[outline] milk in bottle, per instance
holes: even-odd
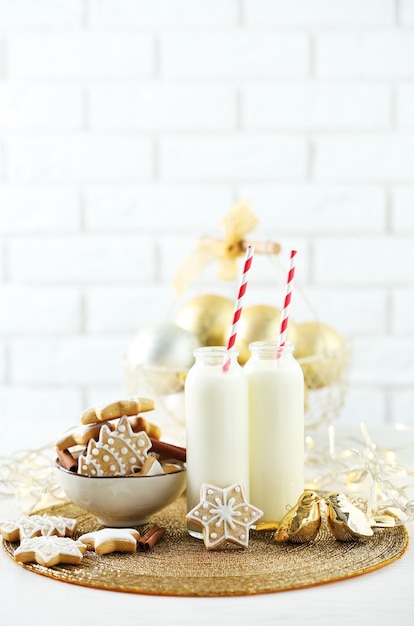
[[[200,490],[203,483],[207,483],[224,488],[236,483],[242,483],[247,498],[249,493],[249,475],[248,412],[248,389],[244,372],[237,360],[238,350],[234,349],[227,351],[225,347],[200,347],[194,351],[195,363],[187,375],[185,385],[185,408],[187,467],[187,510],[190,510],[200,502]],[[202,537],[200,529],[189,523],[188,528],[190,534],[196,537]],[[225,372],[223,366],[225,359],[230,358],[230,366]]]
[[[248,382],[249,400],[250,448],[250,503],[263,511],[262,521],[280,521],[289,509],[294,506],[304,489],[304,380],[300,364],[293,358],[293,345],[288,343],[284,347],[277,348],[277,342],[263,341],[250,344],[251,356],[244,369]]]

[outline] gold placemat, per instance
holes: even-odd
[[[323,524],[315,542],[307,544],[275,543],[271,531],[261,532],[251,530],[248,549],[228,543],[213,551],[206,551],[203,542],[188,536],[185,524],[185,497],[181,498],[152,518],[151,524],[138,528],[143,534],[153,523],[166,527],[166,535],[149,553],[138,552],[131,554],[114,553],[100,556],[88,550],[80,565],[61,565],[50,568],[35,564],[18,564],[30,571],[70,583],[107,590],[156,595],[185,596],[234,596],[277,592],[302,588],[344,579],[366,573],[386,565],[402,556],[410,543],[405,526],[375,530],[372,538],[346,543],[337,542]],[[96,518],[73,504],[67,503],[47,508],[37,512],[76,518],[78,523],[75,537],[99,528]],[[12,558],[18,543],[3,541],[4,550]]]

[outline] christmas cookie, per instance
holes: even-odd
[[[137,397],[130,400],[121,400],[107,405],[103,407],[94,407],[84,410],[81,414],[80,421],[84,424],[89,424],[121,417],[124,416],[134,416],[141,412],[151,411],[155,408],[155,404],[153,400],[148,398],[139,398]]]
[[[84,425],[74,426],[61,435],[55,442],[55,446],[57,450],[65,450],[77,445],[86,446],[91,439],[97,439],[103,426],[107,426],[110,430],[114,430],[119,422],[119,417],[115,420],[111,420]],[[146,419],[138,415],[127,416],[132,430],[136,433],[144,431],[152,438],[156,439],[160,439],[161,435],[161,430],[159,426],[147,421]]]
[[[123,415],[113,432],[105,425],[101,428],[98,441],[90,440],[85,452],[78,457],[78,473],[90,476],[111,476],[126,475],[138,472],[142,466],[152,445],[151,441],[145,431],[134,433],[127,417]]]
[[[157,440],[161,439],[161,428],[157,425],[153,423],[149,422],[143,417],[139,415],[129,417],[129,420],[132,430],[135,432],[145,431],[150,438]]]
[[[143,476],[150,476],[159,475],[165,473],[162,466],[157,459],[153,454],[149,454],[145,460],[140,471],[136,475]]]
[[[136,530],[132,528],[105,528],[100,530],[80,535],[79,540],[90,550],[94,550],[99,555],[108,554],[112,552],[135,552],[137,547],[137,542],[140,537],[140,533]]]
[[[6,521],[0,525],[0,532],[5,540],[13,542],[37,536],[47,536],[51,535],[68,536],[72,535],[77,523],[77,519],[47,515],[32,515],[28,516],[22,516],[16,520]]]
[[[209,484],[202,484],[200,503],[187,514],[187,519],[200,526],[203,532],[204,544],[208,550],[213,549],[227,541],[247,547],[249,538],[249,528],[263,515],[262,511],[247,502],[242,485],[236,484],[223,489]]]
[[[49,567],[62,563],[76,565],[80,563],[87,548],[85,544],[67,537],[59,537],[55,535],[41,536],[23,539],[19,547],[15,550],[14,555],[15,560],[22,563],[37,563],[44,566]]]
[[[85,446],[92,439],[98,438],[101,429],[104,423],[95,423],[87,425],[74,426],[62,434],[55,442],[55,446],[57,450],[64,450],[76,445],[81,445]],[[115,427],[109,422],[105,422],[111,430]]]

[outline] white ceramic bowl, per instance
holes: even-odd
[[[55,466],[56,476],[59,484],[70,501],[96,516],[100,524],[111,527],[122,527],[137,526],[148,522],[151,516],[171,503],[182,494],[186,486],[186,471],[184,465],[176,471],[160,475],[144,476],[89,477],[64,469],[57,459]]]

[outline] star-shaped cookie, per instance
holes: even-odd
[[[0,532],[4,539],[12,542],[41,535],[44,536],[51,535],[68,536],[72,535],[77,523],[76,519],[50,515],[24,515],[16,520],[10,520],[5,522],[0,525]]]
[[[14,553],[15,560],[24,563],[34,562],[47,567],[62,563],[79,565],[87,548],[85,544],[67,537],[61,537],[54,535],[48,536],[40,536],[23,539]]]
[[[100,555],[106,554],[117,551],[124,552],[135,552],[140,534],[136,529],[130,528],[104,528],[97,531],[84,534],[79,537],[79,541],[86,545],[88,549],[93,550]]]
[[[249,528],[263,515],[262,511],[247,502],[242,485],[236,484],[222,489],[216,486],[208,484],[203,484],[201,490],[201,497],[198,505],[188,512],[187,519],[201,526],[203,530],[204,543],[207,549],[215,548],[227,541],[247,547],[249,539]]]

